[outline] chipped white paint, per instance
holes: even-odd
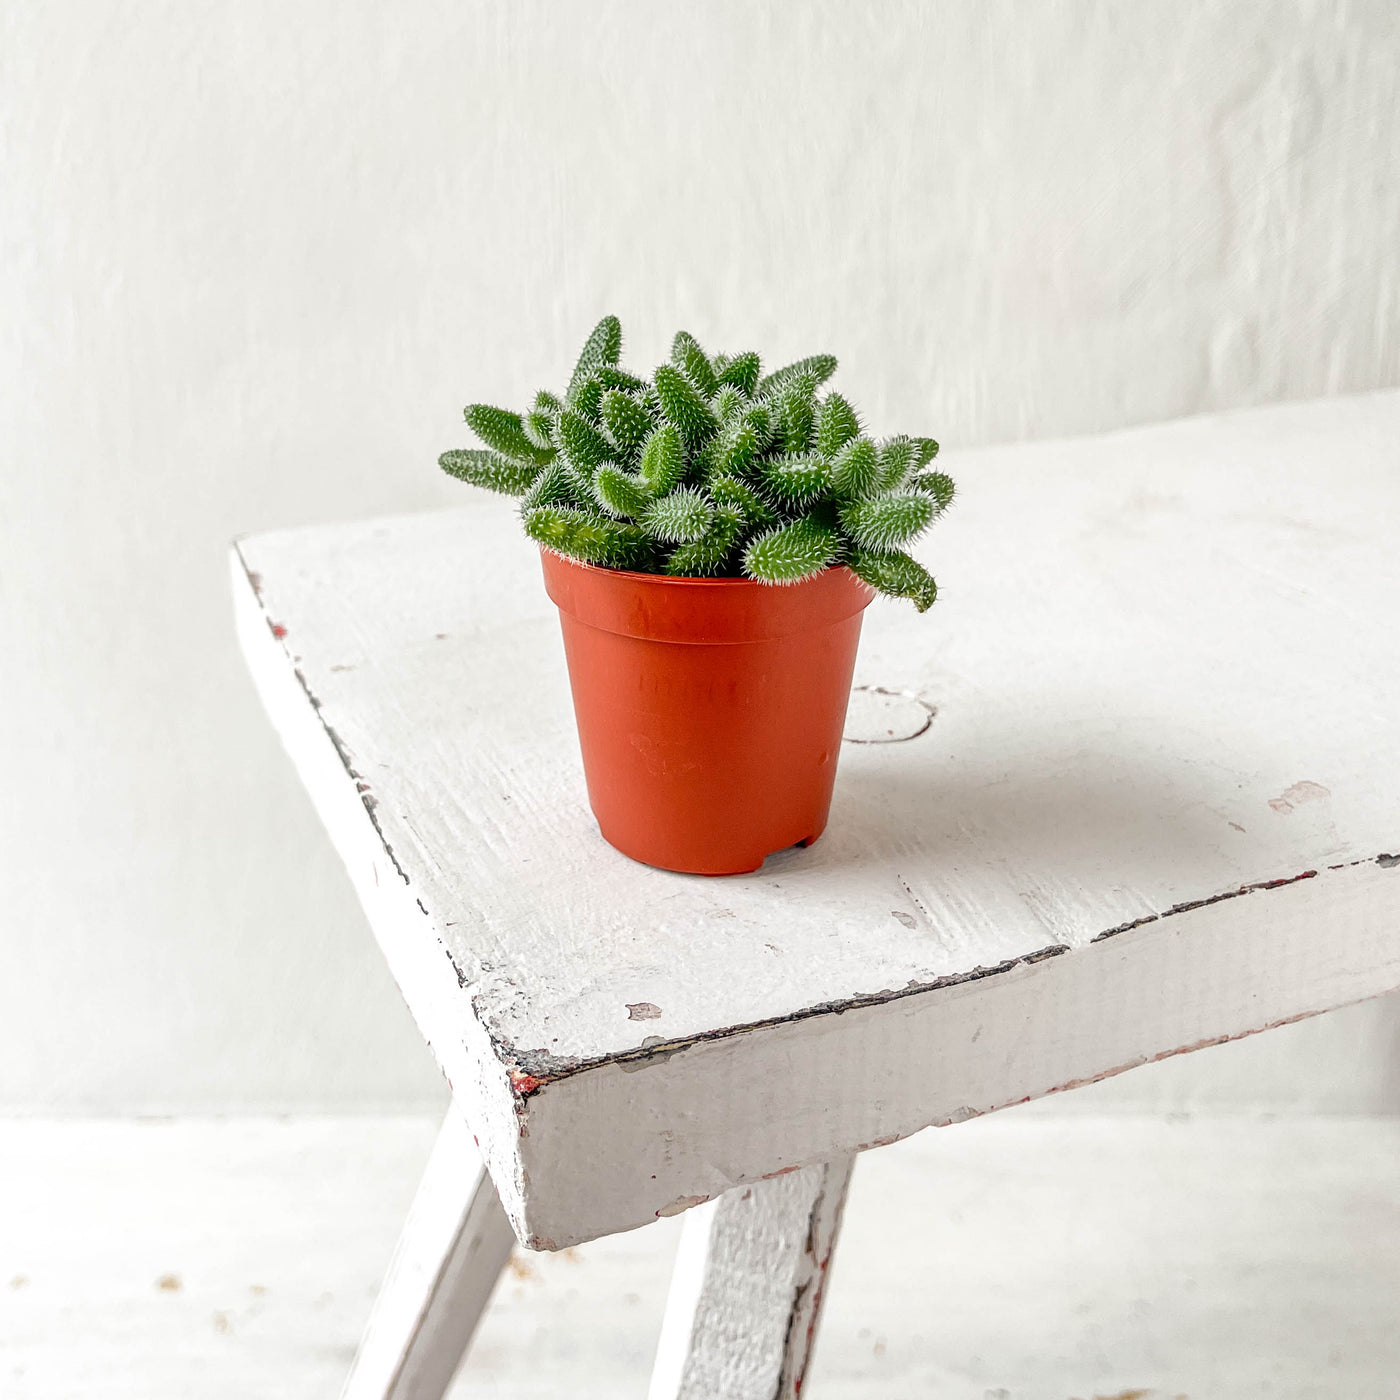
[[[408,1216],[342,1395],[342,1400],[440,1400],[459,1365],[516,1240],[459,1110],[450,1107]]]
[[[854,1159],[848,1156],[827,1164],[818,1164],[734,1190],[687,1215],[647,1400],[796,1400],[810,1364]]]
[[[868,616],[856,682],[914,694],[938,710],[926,732],[908,742],[845,745],[829,833],[812,849],[776,855],[755,875],[710,881],[637,867],[601,842],[586,810],[556,624],[506,503],[483,502],[450,514],[277,533],[244,542],[234,570],[243,636],[254,675],[361,892],[396,977],[451,1080],[522,1239],[548,1249],[630,1226],[767,1175],[1387,990],[1400,984],[1400,876],[1380,857],[1400,850],[1400,662],[1392,639],[1400,565],[1388,527],[1400,511],[1400,393],[1203,419],[1089,440],[949,456],[962,504],[929,542],[945,595],[929,616],[882,604]],[[1322,793],[1281,813],[1271,802],[1306,782]]]

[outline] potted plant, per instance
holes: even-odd
[[[875,443],[841,394],[818,392],[837,367],[831,355],[815,355],[763,376],[757,353],[708,356],[691,334],[677,333],[669,359],[647,380],[620,368],[621,327],[610,315],[590,334],[563,396],[542,391],[525,414],[473,403],[464,416],[485,447],[443,453],[442,469],[472,484],[522,497],[524,532],[541,546],[545,587],[559,609],[590,803],[606,840],[636,860],[678,871],[719,875],[755,870],[771,852],[817,839],[827,819],[863,611],[876,592],[910,600],[922,612],[937,596],[934,579],[903,548],[950,505],[954,483],[929,465],[939,446],[930,438],[898,436]]]

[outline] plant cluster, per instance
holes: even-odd
[[[444,471],[473,484],[521,497],[525,533],[548,549],[594,565],[675,576],[747,577],[768,584],[792,584],[841,563],[880,593],[911,599],[921,612],[935,601],[936,581],[904,548],[950,505],[955,487],[948,475],[928,469],[939,448],[931,438],[896,436],[877,442],[863,434],[856,411],[839,393],[818,393],[837,366],[831,355],[812,355],[762,377],[758,354],[708,355],[688,332],[676,333],[669,361],[644,380],[619,367],[622,328],[610,315],[589,336],[563,397],[543,390],[525,415],[477,403],[465,409],[466,422],[486,447],[445,452],[439,460]]]

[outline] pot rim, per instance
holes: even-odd
[[[843,565],[830,565],[808,578],[789,585],[774,585],[746,579],[658,575],[592,565],[542,547],[540,551],[547,593],[560,610],[577,621],[602,630],[646,640],[717,645],[769,641],[801,631],[832,626],[864,610],[877,593]]]

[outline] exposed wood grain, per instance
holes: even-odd
[[[1183,422],[1099,439],[951,455],[961,505],[929,543],[945,596],[926,618],[891,603],[871,607],[856,678],[936,710],[925,731],[902,741],[847,744],[828,833],[813,849],[774,856],[756,875],[711,881],[640,868],[602,843],[587,813],[555,620],[506,503],[481,501],[458,513],[270,534],[242,542],[234,573],[242,633],[255,678],[354,879],[406,999],[449,1076],[522,1240],[549,1249],[629,1226],[768,1175],[1400,986],[1400,671],[1393,635],[1400,567],[1387,524],[1400,512],[1400,393]]]
[[[847,1156],[831,1163],[817,1164],[733,1191],[689,1215],[679,1248],[648,1400],[796,1400],[808,1372],[854,1159]]]
[[[460,1113],[455,1106],[449,1110],[409,1214],[342,1395],[342,1400],[442,1400],[516,1240]]]

